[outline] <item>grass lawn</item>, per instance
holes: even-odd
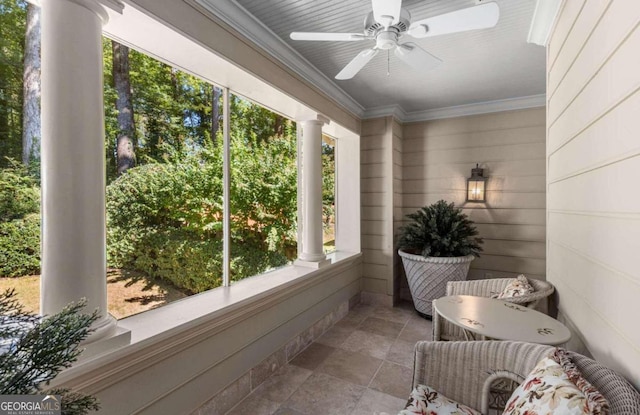
[[[150,280],[142,276],[125,273],[120,270],[110,269],[107,274],[108,305],[109,311],[115,318],[119,319],[151,309],[185,297],[184,293],[164,281]],[[15,288],[17,297],[27,310],[35,313],[39,311],[40,297],[40,275],[14,278],[0,278],[0,290],[3,291],[9,288]]]

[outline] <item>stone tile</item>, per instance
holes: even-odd
[[[367,316],[351,316],[351,314],[350,314],[338,321],[334,326],[346,328],[353,330],[357,328],[362,322],[366,317]]]
[[[256,388],[270,376],[286,364],[286,353],[284,348],[281,348],[255,367],[251,369],[251,389],[253,390]]]
[[[411,391],[411,386],[413,373],[412,369],[389,362],[385,361],[368,387],[396,397],[400,399],[407,399]]]
[[[314,370],[336,349],[333,347],[318,343],[313,343],[294,358],[290,363],[291,364],[310,370]]]
[[[358,327],[359,330],[367,331],[373,333],[384,336],[389,337],[393,339],[397,338],[400,333],[404,327],[404,324],[375,317],[367,317]]]
[[[248,372],[242,376],[224,389],[213,398],[200,408],[200,415],[213,415],[224,414],[250,394],[250,376]]]
[[[386,356],[386,360],[413,369],[414,357],[414,351],[415,343],[411,342],[407,342],[402,340],[396,340],[389,350]]]
[[[307,379],[312,373],[312,371],[296,366],[290,365],[286,365],[270,377],[254,391],[253,396],[259,397],[274,402],[281,403],[287,400]]]
[[[367,386],[382,363],[382,360],[362,354],[345,350],[337,349],[317,368],[316,372],[328,374],[355,384]]]
[[[311,414],[306,414],[296,410],[282,406],[272,415],[309,415]]]
[[[394,415],[404,408],[406,404],[409,394],[406,399],[402,399],[367,388],[354,411],[350,415]]]
[[[349,414],[354,410],[361,397],[364,392],[365,388],[331,376],[321,373],[314,373],[298,390],[283,406],[300,412],[306,414],[340,415]]]
[[[300,335],[296,335],[295,337],[290,340],[289,341],[285,346],[285,351],[287,362],[293,359],[302,349],[300,343],[301,345]]]
[[[404,324],[408,322],[412,315],[412,313],[408,310],[400,308],[376,307],[371,315],[375,317]]]
[[[336,311],[336,315],[337,319],[340,319],[346,316],[349,312],[352,307],[350,307],[350,305],[348,301],[342,302]]]
[[[420,341],[427,340],[432,340],[433,336],[432,329],[432,325],[430,321],[424,320],[427,323],[425,323],[411,319],[407,325],[403,329],[398,338],[401,340],[413,343]]]
[[[374,307],[366,305],[360,304],[351,310],[350,309],[348,313],[340,322],[348,321],[352,321],[358,323],[360,323],[374,312]]]
[[[357,293],[349,299],[348,306],[348,310],[350,310],[354,309],[357,305],[361,303],[361,293]]]
[[[244,415],[248,414],[257,415],[273,415],[279,407],[281,405],[263,398],[255,397],[254,395],[250,395],[225,415]]]
[[[381,359],[385,358],[394,340],[388,337],[360,330],[356,330],[348,337],[342,345],[341,349],[356,352]]]
[[[353,329],[345,327],[338,326],[334,326],[327,331],[324,335],[319,338],[316,342],[319,343],[334,347],[340,347],[353,331]]]
[[[380,293],[362,292],[361,300],[363,304],[381,307],[393,307],[393,298],[392,296]]]

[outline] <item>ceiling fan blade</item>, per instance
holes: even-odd
[[[394,53],[400,60],[417,70],[426,71],[433,69],[442,63],[440,59],[429,53],[414,43],[406,43],[396,46]]]
[[[416,38],[421,38],[459,32],[493,27],[497,24],[499,17],[499,6],[494,2],[490,2],[421,20],[411,23],[408,34]]]
[[[399,22],[400,15],[401,11],[402,0],[372,0],[372,5],[374,18],[377,22],[381,24],[386,28],[390,26]]]
[[[290,35],[291,39],[295,40],[316,41],[356,41],[365,40],[366,36],[362,34],[354,33],[334,33],[312,32],[292,32]]]
[[[340,80],[344,80],[353,78],[372,58],[376,56],[379,51],[376,49],[367,49],[362,51],[343,68],[335,77],[336,79]]]

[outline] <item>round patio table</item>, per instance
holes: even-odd
[[[462,328],[468,340],[474,340],[480,337],[488,339],[521,341],[551,345],[559,345],[565,343],[571,338],[571,334],[567,327],[558,321],[536,310],[496,299],[464,295],[456,295],[436,299],[433,303],[434,311],[449,322]]]

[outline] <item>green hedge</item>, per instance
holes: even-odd
[[[159,164],[149,164],[131,169],[107,187],[107,252],[109,266],[145,273],[152,277],[162,278],[187,291],[196,293],[220,286],[222,282],[222,166],[219,148]],[[238,168],[231,199],[232,206],[238,208],[232,218],[231,277],[235,281],[284,265],[288,262],[287,254],[295,253],[295,240],[291,241],[291,235],[295,235],[295,222],[291,220],[291,203],[295,213],[295,165],[290,158],[282,158],[282,146],[269,149],[263,145],[261,154],[246,155],[266,162],[271,161],[279,165],[269,167],[278,173],[271,176],[258,176],[259,162],[245,163],[245,169]],[[273,157],[263,153],[267,150],[280,153]],[[284,173],[288,180],[281,180]]]
[[[38,274],[40,271],[40,219],[39,214],[31,214],[22,219],[18,219],[7,222],[0,222],[0,276],[7,277],[16,277],[27,275]]]
[[[17,163],[10,161],[10,167],[0,170],[0,277],[14,277],[40,273],[40,190],[36,178],[29,174],[26,168],[22,167]]]

